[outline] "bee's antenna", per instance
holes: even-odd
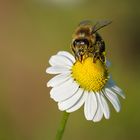
[[[107,20],[105,21],[99,21],[93,26],[92,33],[94,33],[100,29],[112,23],[112,21]]]

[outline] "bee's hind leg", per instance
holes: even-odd
[[[95,63],[97,59],[101,58],[100,57],[99,52],[95,52],[93,58],[93,63]]]

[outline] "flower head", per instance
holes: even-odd
[[[102,89],[106,83],[108,79],[108,72],[106,66],[107,65],[105,65],[99,60],[96,61],[96,63],[93,63],[93,59],[92,57],[88,57],[88,58],[83,61],[84,62],[77,61],[72,67],[72,77],[78,82],[80,86],[89,91],[91,90],[94,91],[98,91]]]
[[[77,110],[83,105],[84,105],[84,113],[87,120],[91,120],[95,122],[97,122],[101,120],[103,116],[108,120],[110,116],[110,112],[107,100],[109,100],[117,112],[119,112],[121,107],[120,102],[117,95],[119,95],[123,98],[125,98],[125,96],[121,89],[117,86],[115,84],[109,75],[108,70],[108,65],[103,63],[99,60],[93,63],[93,60],[91,56],[87,58],[81,62],[80,61],[76,61],[74,57],[69,53],[65,51],[60,51],[55,55],[50,58],[49,62],[51,66],[51,67],[47,68],[46,72],[50,74],[57,74],[55,77],[50,80],[47,84],[48,87],[52,87],[50,94],[51,98],[58,102],[58,107],[61,111],[72,112],[76,111]]]

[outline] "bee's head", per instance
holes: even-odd
[[[78,26],[75,31],[73,35],[72,44],[71,43],[72,50],[74,54],[76,59],[80,61],[81,61],[88,55],[88,51],[89,49],[95,41],[95,37],[91,34],[92,30],[92,26],[86,25],[88,26],[85,26],[81,25],[83,26]]]
[[[81,38],[73,40],[72,45],[72,50],[75,55],[75,58],[79,60],[80,61],[82,61],[84,55],[86,55],[88,47],[89,47],[90,43],[88,39],[84,38]]]

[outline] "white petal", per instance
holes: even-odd
[[[88,96],[85,102],[84,109],[84,113],[87,120],[92,120],[96,112],[97,108],[97,102],[95,94],[93,92],[89,92],[91,93],[88,93]]]
[[[111,75],[110,78],[107,83],[106,87],[109,88],[111,88],[114,92],[115,90],[115,94],[116,93],[122,97],[124,99],[125,99],[125,95],[121,89],[117,86],[116,85],[114,81],[113,82]]]
[[[124,99],[125,99],[125,94],[123,92],[118,86],[115,85],[111,87],[114,91]]]
[[[117,96],[114,92],[107,88],[106,88],[104,93],[105,95],[112,104],[116,111],[119,112],[121,107],[120,102]]]
[[[89,104],[90,106],[90,94],[88,92],[88,95],[84,105],[84,113],[87,120],[91,120],[90,117]]]
[[[102,93],[97,93],[98,100],[100,104],[102,110],[106,119],[109,119],[110,117],[110,113],[108,105],[105,98],[104,97]]]
[[[61,85],[56,87],[52,88],[50,92],[51,98],[52,98],[56,101],[63,101],[69,98],[75,94],[79,87],[79,85],[75,82],[74,82],[72,78],[70,79]]]
[[[94,122],[98,122],[102,119],[103,115],[103,112],[100,105],[99,101],[97,99],[97,111],[93,119]],[[96,95],[96,94],[95,93],[95,95]]]
[[[72,66],[73,64],[71,60],[64,56],[58,55],[54,55],[53,57],[52,55],[49,61],[50,65],[55,66]]]
[[[71,73],[72,72],[68,69],[70,68],[59,66],[53,66],[51,67],[50,67],[46,69],[46,73],[53,74],[67,73]]]
[[[65,111],[69,113],[70,113],[75,111],[79,109],[84,103],[88,95],[89,94],[85,91],[81,98],[80,97],[80,101],[79,99],[76,104],[72,107],[69,109]]]
[[[61,74],[54,77],[50,80],[48,81],[47,86],[50,87],[54,87],[59,85],[63,83],[68,80],[71,76],[69,73],[67,74]]]
[[[73,96],[66,100],[58,103],[58,106],[61,111],[67,110],[68,109],[75,105],[77,102],[81,97],[83,93],[83,89],[79,88],[78,90]]]
[[[56,54],[64,56],[68,58],[74,63],[75,63],[75,59],[73,55],[68,52],[64,51],[61,51]]]

